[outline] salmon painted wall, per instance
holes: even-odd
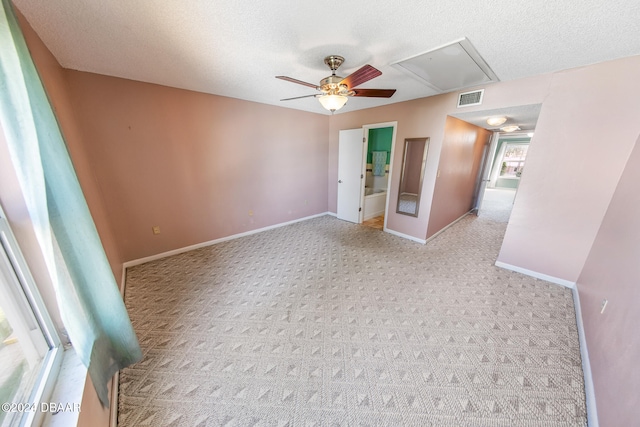
[[[89,73],[67,70],[71,99],[85,138],[84,148],[101,189],[105,204],[123,260],[129,261],[252,230],[321,213],[327,211],[327,175],[328,157],[327,140],[329,121],[327,116]],[[160,226],[160,235],[152,234],[152,226]]]
[[[445,125],[444,141],[441,151],[439,168],[440,173],[436,180],[427,234],[427,239],[469,211],[472,207],[474,192],[485,146],[489,141],[492,133],[484,129],[452,117],[447,117]]]
[[[638,307],[640,300],[640,268],[638,262],[640,258],[640,193],[637,186],[640,181],[640,138],[638,138],[618,184],[581,274],[577,282],[594,383],[600,426],[627,426],[636,425],[640,416],[640,371],[636,366],[640,358],[640,342],[637,331],[640,318]],[[608,300],[605,310],[601,315],[601,304],[604,299]]]
[[[68,87],[66,79],[66,73],[23,16],[17,11],[18,18],[26,41],[32,57],[46,90],[64,136],[75,170],[113,272],[117,283],[121,282],[123,260],[115,242],[108,215],[101,196],[101,191],[97,183],[85,151],[85,141],[77,122],[74,109],[69,98]]]

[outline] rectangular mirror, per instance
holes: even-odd
[[[417,217],[419,205],[428,148],[429,138],[407,138],[405,141],[398,200],[396,213]]]

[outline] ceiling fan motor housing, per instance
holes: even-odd
[[[344,78],[335,74],[335,72],[344,61],[344,57],[336,55],[326,56],[324,60],[325,64],[332,70],[332,75],[325,78],[320,81],[320,90],[326,95],[334,95],[349,96],[352,94],[347,85],[339,83],[344,80]]]
[[[335,95],[350,96],[353,91],[349,90],[348,86],[340,83],[344,78],[336,75],[332,75],[321,80],[320,83],[320,89],[324,94],[331,95]]]

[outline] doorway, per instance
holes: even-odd
[[[375,224],[375,228],[386,229],[387,215],[389,204],[389,186],[392,176],[393,156],[395,145],[397,122],[376,123],[357,129],[339,131],[339,142],[337,217],[350,222],[359,223]]]
[[[531,138],[526,135],[514,135],[506,136],[502,135],[499,137],[493,164],[489,181],[489,188],[513,189],[517,190],[524,167],[527,153]]]
[[[541,110],[542,104],[528,104],[487,110],[459,111],[450,115],[466,122],[493,132],[493,136],[489,145],[485,147],[485,151],[481,171],[477,178],[477,183],[471,208],[477,215],[482,209],[482,204],[485,197],[485,189],[502,189],[511,188],[511,195],[515,198],[521,175],[524,168],[524,159],[514,157],[513,161],[503,169],[502,165],[505,160],[504,156],[508,142],[530,144]],[[508,163],[512,159],[506,159]]]
[[[502,204],[503,210],[508,209],[509,213],[514,202],[521,176],[525,166],[526,156],[533,133],[509,134],[495,132],[485,156],[483,170],[483,175],[479,181],[479,186],[477,198],[474,208],[476,214],[480,215],[483,206],[488,202],[494,208],[496,203]]]

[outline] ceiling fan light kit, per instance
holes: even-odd
[[[340,109],[346,104],[348,100],[348,96],[336,95],[323,95],[318,98],[322,106],[326,109],[332,112]]]
[[[319,86],[309,83],[285,76],[275,76],[279,79],[306,86],[311,87],[322,93],[291,98],[282,99],[282,101],[311,97],[316,97],[324,108],[332,112],[337,111],[345,105],[349,97],[355,96],[364,97],[374,97],[389,98],[395,93],[395,89],[356,89],[356,87],[382,74],[380,71],[370,65],[365,65],[350,75],[345,78],[336,75],[336,71],[344,61],[343,57],[336,55],[331,55],[324,59],[325,64],[331,69],[332,75],[321,80]]]

